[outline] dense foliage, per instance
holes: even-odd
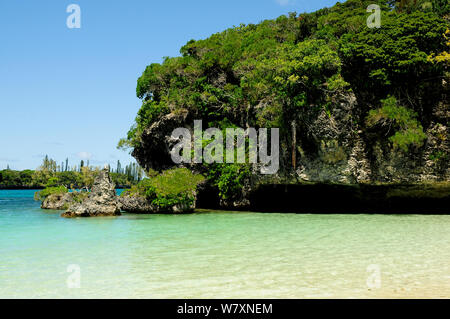
[[[150,178],[146,178],[130,189],[122,192],[121,196],[141,196],[145,197],[154,205],[162,209],[166,209],[178,204],[183,204],[189,206],[195,202],[195,192],[197,185],[203,181],[204,177],[198,174],[195,174],[185,168],[179,168],[165,171],[161,174],[151,174]]]
[[[34,197],[35,201],[43,201],[48,197],[53,195],[57,195],[61,196],[65,194],[70,192],[71,198],[72,201],[76,203],[80,203],[89,196],[89,192],[79,191],[74,190],[70,191],[69,190],[69,189],[64,186],[55,186],[53,187],[46,187],[45,189],[35,192]],[[64,208],[64,209],[68,209],[70,205],[70,204],[67,203]]]
[[[235,194],[239,194],[242,190],[245,184],[246,179],[250,177],[251,173],[250,169],[248,165],[236,164],[212,164],[208,165],[207,176],[208,180],[212,183],[212,185],[216,186],[218,190],[220,198],[225,200],[232,198]]]
[[[63,165],[58,166],[54,160],[50,159],[46,156],[43,161],[42,165],[36,170],[29,170],[19,171],[8,169],[0,171],[0,188],[39,188],[56,187],[60,186],[68,189],[73,188],[90,188],[94,181],[95,177],[98,173],[99,167],[83,166],[83,160],[80,166],[69,169],[67,165],[63,170]],[[131,164],[122,169],[119,161],[117,169],[110,174],[113,182],[118,186],[127,188],[137,183],[143,177],[143,173],[142,169],[138,167],[136,163]]]
[[[35,193],[34,198],[35,200],[39,200],[41,201],[51,195],[62,195],[69,192],[69,190],[64,186],[55,186],[53,187],[48,187],[40,191]]]
[[[374,110],[370,110],[367,119],[367,123],[368,127],[387,127],[388,134],[391,135],[390,140],[393,143],[394,147],[402,149],[403,151],[407,151],[409,146],[412,145],[418,147],[422,146],[426,136],[421,125],[417,119],[417,114],[411,110],[402,106],[399,106],[395,97],[390,97],[382,101],[382,107]],[[389,131],[393,130],[396,132],[392,135]]]
[[[180,49],[181,56],[165,59],[162,64],[154,63],[147,67],[137,82],[136,94],[143,102],[136,119],[126,138],[120,141],[119,146],[135,148],[141,146],[141,133],[163,115],[185,109],[211,126],[226,121],[238,126],[267,127],[279,127],[284,137],[288,134],[290,122],[294,113],[298,118],[308,108],[328,108],[338,94],[353,92],[358,99],[362,114],[358,124],[362,129],[369,129],[381,120],[394,124],[388,135],[380,134],[379,139],[387,139],[394,149],[408,151],[410,146],[420,147],[424,139],[424,127],[430,123],[431,107],[441,96],[439,90],[443,78],[448,76],[445,32],[449,25],[450,9],[448,0],[423,1],[419,0],[350,0],[312,13],[299,15],[295,13],[259,23],[234,27],[203,40],[192,40]],[[232,190],[242,185],[240,176],[246,172],[244,167],[215,165],[209,177],[220,189],[221,194],[225,199]],[[369,14],[366,7],[375,3],[381,7],[381,28],[368,28],[366,22]]]

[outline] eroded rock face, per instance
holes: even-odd
[[[187,110],[182,110],[175,114],[171,113],[163,117],[148,128],[143,132],[142,143],[141,147],[136,147],[131,154],[137,159],[143,159],[138,162],[145,170],[153,169],[160,170],[172,168],[174,165],[170,153],[173,146],[179,142],[179,140],[173,140],[171,136],[173,130],[180,127],[186,127],[193,131],[193,119]]]
[[[120,215],[120,211],[116,194],[114,182],[112,183],[109,173],[109,167],[105,167],[96,178],[91,192],[85,200],[81,203],[72,205],[66,212],[62,214],[62,217],[84,217],[107,216],[113,216]]]
[[[424,128],[427,138],[422,147],[412,149],[406,153],[393,149],[386,135],[377,131],[372,132],[365,126],[363,108],[353,93],[337,94],[329,108],[311,106],[291,116],[296,128],[296,140],[293,142],[292,133],[289,129],[284,136],[280,136],[280,169],[275,177],[269,175],[269,179],[277,178],[279,183],[286,183],[302,181],[317,183],[338,183],[346,185],[353,185],[363,183],[415,183],[435,181],[450,181],[450,143],[448,122],[450,118],[448,95],[443,94],[442,102],[433,109],[432,115]],[[196,114],[189,114],[188,110],[175,114],[167,114],[153,124],[141,135],[142,145],[135,148],[132,154],[144,169],[160,170],[175,167],[169,153],[176,142],[169,137],[175,127],[185,127],[191,131]],[[259,176],[258,171],[254,169],[254,177],[266,179],[267,176]],[[245,128],[249,125],[243,117],[241,126]],[[293,149],[295,149],[295,166],[292,161]]]
[[[142,214],[146,214],[157,213],[159,212],[158,207],[154,205],[144,197],[140,196],[122,196],[118,198],[120,209],[129,213]]]
[[[70,206],[74,204],[74,193],[67,193],[63,194],[54,194],[50,195],[46,198],[44,200],[41,205],[42,210],[43,209],[56,210],[67,210]]]
[[[156,205],[152,204],[152,202],[146,198],[142,196],[134,195],[130,195],[126,196],[122,196],[118,198],[120,210],[130,213],[141,214],[153,214],[172,213],[177,214],[190,213],[194,212],[195,208],[195,200],[191,203],[179,203],[167,208],[162,208]]]
[[[226,208],[251,208],[255,205],[250,198],[259,185],[286,185],[307,183],[322,184],[338,184],[343,186],[389,184],[412,184],[450,182],[450,128],[448,124],[450,119],[448,89],[442,95],[441,102],[432,109],[429,116],[424,121],[424,131],[427,137],[422,147],[418,148],[413,147],[406,153],[398,150],[394,150],[385,132],[369,130],[365,125],[366,114],[362,110],[375,108],[363,104],[353,93],[340,94],[334,97],[333,103],[327,108],[312,106],[302,109],[291,117],[294,130],[287,129],[285,134],[280,137],[280,170],[275,175],[260,175],[258,165],[253,165],[251,178],[244,182],[243,191],[226,201],[220,200],[220,206]],[[171,130],[175,127],[184,127],[192,131],[193,120],[197,114],[183,113],[166,115],[157,121],[142,134],[142,145],[134,149],[133,155],[142,167],[158,170],[171,168],[176,165],[171,161],[169,151],[177,141],[173,141],[170,137]],[[235,119],[234,123],[241,123],[241,128],[251,126],[243,114],[241,119]]]

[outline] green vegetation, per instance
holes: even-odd
[[[353,92],[357,98],[362,115],[354,123],[364,131],[376,125],[388,125],[389,135],[378,134],[377,138],[390,140],[394,151],[410,152],[410,146],[421,147],[426,137],[424,131],[431,120],[433,107],[441,97],[442,78],[450,80],[447,71],[447,38],[443,36],[449,25],[450,6],[448,0],[348,0],[335,6],[304,14],[291,13],[273,20],[265,20],[258,24],[240,25],[215,34],[204,40],[192,40],[182,47],[178,57],[166,58],[162,64],[154,63],[147,67],[137,82],[136,94],[142,101],[142,106],[126,138],[118,142],[121,148],[139,148],[142,144],[142,132],[166,114],[187,110],[192,116],[217,127],[217,123],[227,123],[231,126],[280,127],[282,148],[288,149],[293,119],[306,123],[311,122],[309,110],[331,110],[331,106],[340,102],[338,97]],[[218,187],[222,198],[227,199],[240,190],[250,174],[247,166],[235,165],[205,165],[206,177]],[[369,15],[366,10],[370,4],[378,4],[381,9],[381,28],[368,28],[366,22]],[[335,146],[336,152],[328,161],[332,163],[343,159],[343,153]],[[317,146],[315,152],[321,152]]]
[[[46,198],[51,195],[62,195],[69,192],[69,190],[64,186],[58,186],[54,187],[48,187],[40,191],[35,193],[34,198],[34,199],[38,201],[42,201]]]
[[[429,61],[428,56],[433,53],[441,52],[444,47],[444,40],[442,36],[446,29],[447,22],[432,12],[414,12],[409,14],[392,11],[383,14],[382,27],[378,29],[363,28],[360,32],[344,34],[339,42],[339,50],[343,63],[343,76],[348,79],[355,91],[366,96],[369,101],[391,94],[401,99],[411,99],[423,97],[425,91],[429,92],[435,82],[428,80],[438,78],[443,75],[443,68]]]
[[[382,107],[375,110],[370,110],[367,120],[367,124],[369,127],[380,126],[388,127],[388,134],[391,130],[395,130],[395,132],[389,139],[393,144],[395,148],[399,148],[404,151],[408,151],[408,147],[412,145],[416,147],[421,147],[426,137],[421,124],[417,119],[417,114],[411,110],[397,105],[397,101],[395,97],[390,97],[382,101]]]
[[[91,167],[87,161],[86,166],[82,160],[79,167],[68,168],[68,160],[60,166],[56,164],[55,160],[49,159],[47,155],[43,160],[42,165],[36,170],[31,170],[17,171],[9,169],[0,171],[0,188],[41,188],[62,186],[68,189],[81,188],[90,189],[96,176],[100,168]],[[114,183],[118,186],[126,188],[130,187],[142,179],[144,172],[136,163],[132,163],[123,168],[118,160],[116,171],[111,172],[111,177]]]
[[[429,159],[435,162],[440,163],[438,162],[443,162],[448,161],[448,157],[447,154],[442,151],[436,151],[429,155]]]
[[[83,192],[73,191],[72,194],[73,194],[73,198],[74,202],[78,203],[82,203],[84,199],[86,199],[88,197],[89,193],[87,192]]]
[[[234,164],[212,164],[208,166],[208,173],[207,177],[213,186],[216,186],[219,191],[219,196],[222,198],[220,199],[229,200],[233,199],[237,195],[241,193],[246,181],[248,181],[251,175],[250,167],[248,165]]]
[[[59,200],[58,195],[61,196],[70,192],[65,186],[55,186],[53,187],[48,187],[42,190],[35,193],[33,198],[37,201],[43,201],[48,197],[53,195],[58,196],[54,199]],[[90,194],[87,192],[81,192],[73,190],[70,193],[71,195],[71,199],[76,203],[80,203]],[[63,209],[68,209],[70,205],[70,202],[68,202],[64,205]]]
[[[396,1],[398,0],[393,0],[389,2],[391,2],[398,10],[402,12],[406,12],[410,13],[417,10],[432,11],[436,13],[441,16],[448,15],[450,14],[450,4],[448,0],[404,0]]]
[[[175,205],[182,204],[190,207],[195,202],[195,192],[197,185],[203,181],[204,177],[198,174],[195,174],[185,168],[179,168],[165,171],[160,174],[148,174],[152,176],[143,180],[128,190],[122,192],[121,196],[142,196],[147,198],[154,205],[164,210],[169,208]]]

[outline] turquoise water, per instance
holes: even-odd
[[[60,212],[40,210],[39,203],[33,201],[33,191],[0,191],[0,298],[252,298],[415,298],[423,297],[450,298],[450,216],[399,215],[312,215],[206,212],[189,215],[159,215],[145,216],[126,214],[120,217],[105,218],[67,219],[59,217]],[[69,288],[74,273],[71,265],[79,269],[78,288]]]

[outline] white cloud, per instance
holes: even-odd
[[[91,158],[92,156],[92,154],[88,152],[82,151],[78,153],[77,154],[77,155],[79,158],[84,159],[86,160]]]

